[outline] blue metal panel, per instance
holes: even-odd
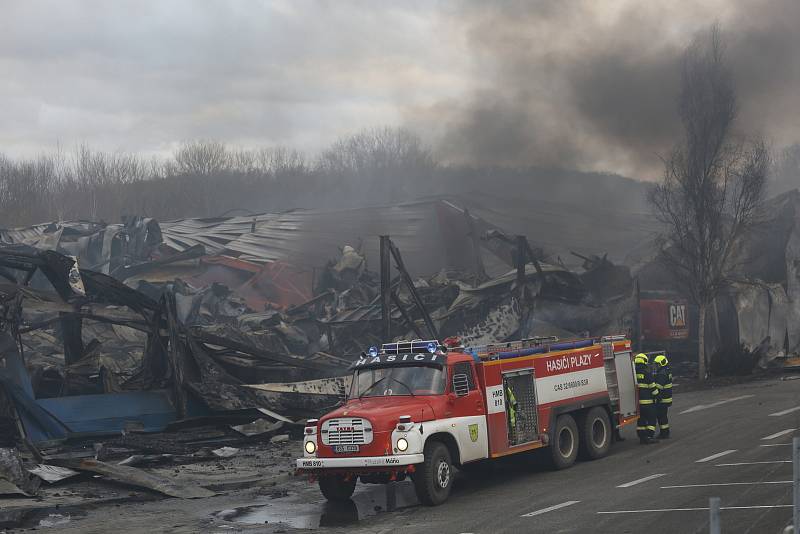
[[[3,353],[5,360],[5,368],[0,367],[0,372],[5,377],[15,384],[29,397],[33,397],[33,391],[32,384],[22,358],[16,348],[13,351],[9,350]]]
[[[36,443],[44,441],[64,439],[69,434],[69,429],[44,409],[18,385],[6,378],[0,376],[0,384],[11,396],[16,406],[18,414],[24,427],[26,435],[32,442]]]
[[[176,419],[176,413],[167,390],[131,392],[63,397],[37,400],[38,404],[53,415],[69,428],[72,433],[120,433],[128,424],[134,424],[148,432],[159,432]]]

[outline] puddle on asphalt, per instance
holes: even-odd
[[[380,512],[395,510],[419,504],[412,483],[408,481],[394,483],[394,506],[391,502],[391,491],[387,485],[359,485],[351,500],[345,503],[321,502],[308,503],[302,500],[302,495],[275,499],[263,504],[224,510],[215,514],[215,518],[226,521],[248,524],[268,524],[281,523],[297,529],[315,529],[321,527],[347,526]]]

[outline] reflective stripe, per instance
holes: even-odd
[[[670,388],[674,385],[671,383],[669,383],[662,386],[662,387],[666,388]]]
[[[656,388],[659,386],[654,382],[650,382],[652,383],[637,383],[638,387],[641,388]]]
[[[639,404],[653,404],[654,402],[654,400],[650,399],[640,399],[639,402]]]
[[[667,429],[669,429],[670,425],[668,424],[664,424],[660,425],[660,426],[662,430]]]
[[[637,426],[636,429],[637,431],[641,430],[645,430],[648,428],[644,426]]]
[[[657,428],[653,425],[649,425],[645,428],[648,430],[650,430],[655,431],[656,429]]]
[[[644,380],[645,376],[643,373],[637,373],[636,376],[637,379]]]
[[[659,403],[664,404],[671,404],[673,399],[671,398],[660,398],[659,401]]]

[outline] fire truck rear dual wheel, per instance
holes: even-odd
[[[348,501],[354,492],[357,481],[356,477],[352,477],[347,481],[343,475],[331,475],[327,476],[321,476],[318,481],[321,492],[328,501],[337,502],[343,502]]]
[[[558,469],[564,469],[571,466],[576,460],[579,448],[579,434],[577,425],[574,418],[568,414],[558,416],[552,442],[550,445],[550,462],[553,468]]]
[[[606,456],[610,448],[612,435],[611,425],[607,411],[603,408],[598,406],[587,411],[580,421],[580,455],[582,459],[593,460]]]
[[[412,476],[417,496],[422,503],[429,506],[436,506],[446,501],[451,491],[454,473],[450,452],[445,444],[439,441],[428,441],[425,446],[424,453],[424,462],[418,465],[415,472]]]

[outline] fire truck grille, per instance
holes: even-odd
[[[340,418],[328,420],[324,422],[321,429],[322,442],[326,445],[358,445],[371,443],[373,438],[373,432],[370,422],[365,419],[359,418]]]

